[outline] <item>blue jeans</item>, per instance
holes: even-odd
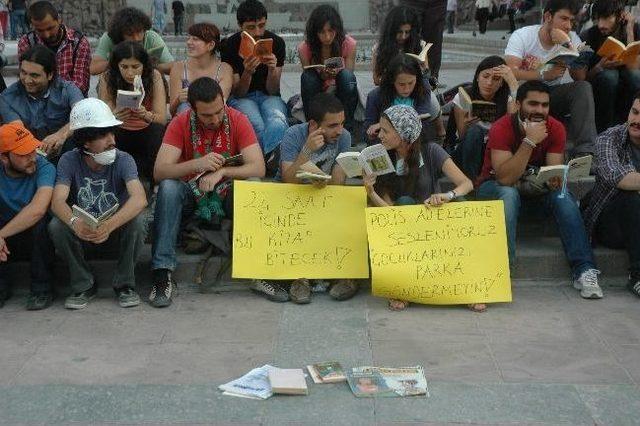
[[[336,97],[340,100],[344,107],[345,113],[345,126],[349,131],[353,131],[353,119],[355,110],[359,101],[356,78],[354,73],[347,69],[343,69],[336,75]],[[309,117],[309,106],[314,96],[323,91],[323,81],[320,77],[319,73],[314,69],[308,69],[303,72],[301,78],[301,94],[305,116]]]
[[[29,30],[26,24],[26,9],[21,9],[10,12],[10,16],[11,36],[12,39],[17,39],[29,31]],[[18,28],[21,30],[18,33]]]
[[[21,260],[30,260],[31,289],[31,293],[47,293],[51,291],[53,276],[53,268],[55,257],[54,248],[47,232],[47,225],[50,218],[46,215],[42,219],[31,228],[11,237],[6,240],[10,253],[8,262],[0,262],[0,290],[9,290],[10,283],[8,279],[8,263],[12,261]],[[0,223],[0,229],[6,224]]]
[[[561,191],[552,191],[542,196],[527,200],[527,209],[543,209],[545,215],[552,214],[559,231],[565,254],[569,262],[574,278],[578,277],[581,273],[588,269],[595,268],[593,254],[578,205],[573,196],[568,192],[564,198],[559,197]],[[518,217],[521,205],[521,198],[517,189],[513,187],[500,185],[496,180],[485,181],[478,189],[477,196],[481,199],[500,200],[504,201],[504,208],[510,265],[514,266],[516,257],[516,236]]]
[[[280,96],[270,96],[260,91],[254,91],[241,98],[232,98],[228,100],[228,105],[240,111],[246,115],[251,123],[256,133],[265,156],[278,147],[288,127],[287,116],[287,107]]]
[[[613,126],[625,121],[634,96],[640,89],[640,70],[628,70],[624,68],[618,69],[607,69],[600,72],[595,76],[592,82],[592,86],[595,104],[595,115],[597,130],[601,132]]]
[[[453,158],[455,162],[466,176],[473,181],[477,178],[481,171],[486,146],[485,141],[485,136],[489,133],[487,129],[478,124],[476,124],[468,128],[463,139],[459,143],[454,151]]]

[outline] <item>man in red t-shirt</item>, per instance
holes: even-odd
[[[148,299],[153,307],[170,306],[175,284],[172,280],[171,273],[176,267],[175,247],[183,213],[194,214],[204,221],[216,223],[223,217],[231,218],[233,205],[231,196],[232,180],[265,176],[265,167],[262,152],[252,127],[246,116],[230,107],[225,106],[222,91],[218,83],[209,77],[202,77],[191,83],[188,90],[188,100],[192,108],[176,116],[169,124],[155,162],[154,177],[159,184],[154,219],[152,254],[153,288]],[[235,158],[240,153],[241,159]]]
[[[549,116],[549,87],[540,81],[532,80],[524,83],[518,90],[516,100],[518,110],[516,114],[504,116],[493,124],[489,132],[489,137],[477,194],[479,198],[503,200],[504,206],[510,264],[514,266],[517,222],[521,204],[521,195],[527,194],[528,208],[544,208],[547,214],[553,215],[558,228],[566,256],[572,269],[574,287],[581,291],[582,298],[602,298],[602,291],[598,285],[597,278],[599,272],[595,267],[593,254],[577,202],[569,192],[559,190],[562,182],[560,178],[550,180],[543,188],[526,188],[522,179],[531,168],[563,164],[566,133],[563,124]]]

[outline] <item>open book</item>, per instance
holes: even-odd
[[[468,93],[461,85],[458,89],[459,100],[461,109],[468,112],[473,116],[477,117],[482,121],[492,123],[497,119],[497,107],[494,102],[478,100],[472,100]]]
[[[86,211],[74,204],[72,208],[73,215],[83,220],[83,222],[93,230],[97,229],[101,224],[115,214],[119,207],[118,202],[116,204],[103,213],[97,217]]]
[[[238,54],[243,60],[254,56],[260,58],[261,61],[264,61],[264,57],[272,53],[273,45],[273,39],[269,38],[256,40],[244,30],[241,34],[241,40]]]
[[[325,173],[318,167],[310,161],[308,161],[300,166],[300,167],[296,173],[296,178],[300,179],[317,180],[321,180],[328,181],[332,179],[331,175]]]
[[[140,76],[136,75],[134,78],[133,87],[134,91],[121,90],[117,90],[116,107],[121,108],[139,109],[144,99],[145,95],[144,87]]]
[[[416,59],[421,62],[425,62],[427,58],[428,50],[432,47],[433,43],[426,43],[424,47],[422,49],[419,54],[407,53],[405,54],[412,57]]]
[[[544,166],[539,169],[535,181],[536,184],[543,185],[551,179],[555,177],[563,178],[565,169],[568,168],[567,181],[574,181],[589,176],[593,158],[591,154],[585,156],[573,159],[565,165]]]
[[[541,69],[545,71],[549,69],[556,64],[562,64],[571,68],[580,56],[594,51],[585,43],[583,42],[571,49],[570,49],[560,45],[555,45],[538,66],[538,69]]]
[[[620,61],[628,65],[633,64],[637,59],[640,52],[640,41],[632,42],[625,46],[622,42],[613,37],[609,36],[604,42],[596,54],[601,57],[605,57],[610,60]]]
[[[364,148],[361,152],[343,152],[336,157],[336,161],[343,169],[348,178],[352,178],[358,176],[362,176],[364,172],[378,176],[396,171],[387,151],[381,143]]]
[[[344,58],[340,57],[332,57],[325,60],[323,64],[308,65],[303,67],[305,69],[315,68],[338,69],[343,69],[345,66]]]

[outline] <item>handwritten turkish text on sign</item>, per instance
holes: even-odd
[[[482,202],[457,202],[438,207],[427,208],[423,205],[401,207],[367,208],[366,215],[372,273],[372,289],[374,295],[426,304],[457,304],[499,302],[508,302],[512,301],[503,205],[502,201],[486,201]]]
[[[321,189],[308,185],[236,181],[234,187],[233,278],[289,279],[304,278],[367,278],[369,274],[367,251],[366,229],[363,212],[366,207],[366,193],[362,187],[327,186]]]

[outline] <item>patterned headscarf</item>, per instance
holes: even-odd
[[[417,113],[414,108],[406,105],[395,105],[386,109],[383,114],[391,123],[394,128],[401,138],[411,144],[417,140],[420,136],[422,128],[422,123]]]

